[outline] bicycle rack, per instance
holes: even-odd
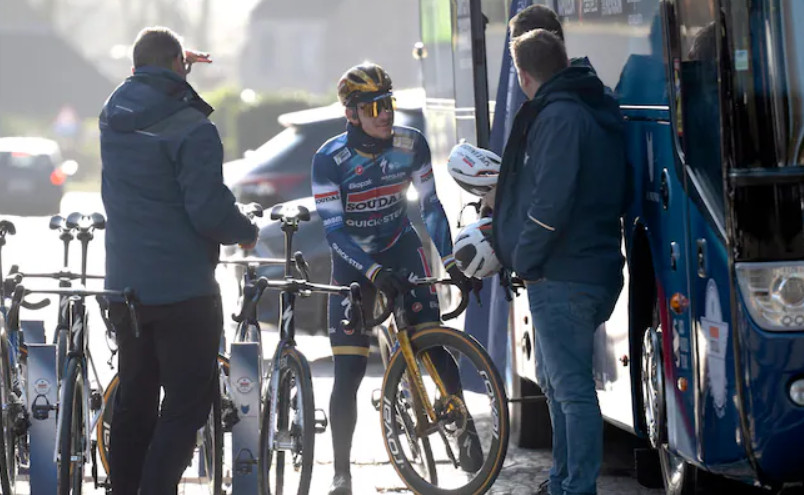
[[[239,420],[232,426],[232,457],[234,465],[232,484],[232,494],[253,494],[258,492],[259,440],[260,434],[262,375],[262,355],[259,343],[253,342],[231,343],[230,366],[230,389]]]
[[[29,472],[31,495],[56,493],[57,488],[57,466],[54,456],[56,440],[56,409],[58,401],[58,387],[56,355],[56,344],[45,344],[44,326],[42,322],[34,321],[22,321],[21,326],[28,351],[27,364],[27,397],[31,424],[29,430],[30,465]]]

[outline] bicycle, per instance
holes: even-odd
[[[327,425],[326,417],[316,419],[311,375],[308,361],[296,347],[295,338],[295,300],[297,296],[308,297],[314,293],[348,295],[351,304],[360,305],[360,289],[357,282],[348,287],[327,285],[309,282],[309,268],[301,252],[296,252],[291,260],[293,234],[298,231],[299,223],[310,220],[310,211],[301,206],[282,205],[273,208],[270,218],[282,222],[282,229],[285,234],[285,276],[281,281],[261,277],[253,283],[255,293],[248,309],[256,320],[256,305],[265,289],[276,289],[280,291],[280,304],[279,341],[276,347],[267,376],[267,389],[264,393],[260,433],[259,479],[260,493],[280,495],[285,491],[285,470],[289,467],[298,474],[298,487],[294,493],[305,495],[309,492],[314,456],[315,434],[325,432]],[[359,317],[354,312],[351,319],[342,323],[348,328],[356,328],[359,324]],[[293,278],[291,269],[295,267],[301,275],[300,279]],[[272,480],[270,475],[272,466],[274,475]]]
[[[365,328],[381,327],[378,337],[386,369],[380,396],[372,400],[380,413],[383,439],[390,460],[400,477],[411,490],[418,494],[475,495],[487,492],[499,474],[506,456],[509,431],[507,399],[503,382],[486,351],[474,338],[458,330],[440,325],[415,330],[409,324],[401,292],[389,303],[379,304],[380,314],[365,322]],[[443,348],[460,368],[458,379],[463,384],[461,391],[448,391],[441,374],[450,370],[437,370],[429,352]],[[482,464],[467,471],[455,456],[456,441],[466,432],[465,442],[475,433],[483,458]],[[435,284],[457,284],[449,279],[422,278],[410,280],[410,286],[431,286]],[[442,316],[444,320],[452,319],[465,310],[468,304],[467,289],[461,288],[461,301],[455,310]],[[466,385],[475,382],[482,384],[480,393],[468,391]],[[382,327],[392,314],[393,321]]]

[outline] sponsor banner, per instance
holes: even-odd
[[[406,183],[397,184],[379,187],[357,193],[351,193],[347,195],[346,212],[376,211],[387,208],[397,203],[403,199]]]

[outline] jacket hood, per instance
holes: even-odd
[[[212,108],[204,101],[186,81],[170,70],[156,67],[145,66],[136,69],[133,75],[128,78],[114,91],[105,104],[100,116],[101,121],[106,123],[116,132],[132,132],[144,129],[187,107],[196,108],[207,116],[212,112]]]
[[[611,130],[618,131],[623,131],[623,122],[618,103],[614,96],[606,88],[588,63],[582,63],[570,66],[555,75],[541,86],[533,99],[525,104],[532,111],[537,113],[552,102],[567,99],[579,101],[587,107],[597,122],[602,126]]]

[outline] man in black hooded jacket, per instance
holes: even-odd
[[[234,197],[222,180],[223,147],[216,128],[207,118],[212,110],[185,80],[191,64],[206,57],[183,49],[179,36],[165,28],[145,28],[138,36],[133,48],[134,73],[108,98],[99,118],[102,165],[102,196],[108,219],[106,237],[106,287],[115,290],[132,287],[139,298],[138,317],[140,335],[136,338],[125,304],[115,302],[110,309],[119,347],[119,387],[111,429],[110,448],[111,477],[114,495],[175,495],[177,485],[194,452],[197,430],[206,423],[217,388],[217,355],[223,323],[219,289],[214,276],[221,244],[253,245],[258,229],[237,208]],[[160,387],[164,390],[164,400],[159,405]]]
[[[626,199],[626,160],[622,120],[618,105],[589,65],[570,65],[562,42],[555,34],[539,28],[515,38],[510,46],[522,89],[529,99],[518,112],[504,153],[493,214],[495,252],[504,266],[525,279],[546,383],[542,386],[547,397],[553,426],[553,464],[548,483],[541,492],[555,495],[596,493],[596,481],[602,459],[602,420],[594,385],[592,363],[595,328],[609,317],[622,287],[621,218]]]

